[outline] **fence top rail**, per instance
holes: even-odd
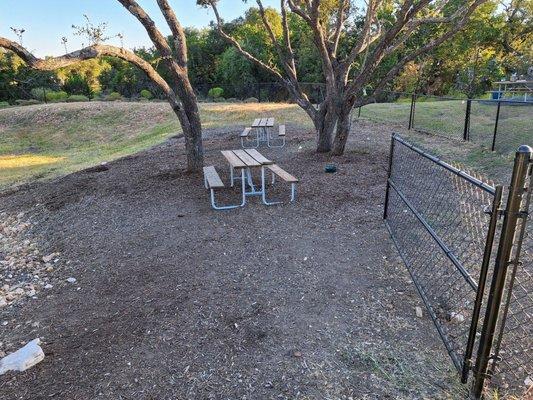
[[[453,166],[426,152],[403,139],[399,134],[395,133],[393,135],[393,140],[409,148],[417,153],[422,156],[432,161],[438,165],[455,174],[463,178],[475,186],[494,196],[496,193],[496,188],[484,182]]]

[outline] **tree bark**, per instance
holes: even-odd
[[[316,151],[319,153],[323,153],[330,152],[332,148],[332,140],[337,120],[337,116],[334,103],[330,101],[326,101],[321,104],[318,112],[313,120],[317,135],[317,146]]]
[[[192,87],[188,81],[186,81],[177,83],[177,91],[179,96],[182,100],[182,112],[185,114],[187,121],[186,125],[182,123],[182,127],[184,132],[186,152],[187,152],[187,165],[189,171],[201,171],[204,163],[204,155],[202,137],[202,130],[199,110],[196,99],[196,96]]]
[[[350,133],[351,127],[351,112],[353,107],[351,103],[345,101],[339,110],[336,131],[335,139],[333,144],[332,155],[342,155],[344,152],[348,137]]]

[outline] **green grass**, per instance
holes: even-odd
[[[446,101],[417,101],[415,110],[414,127],[419,130],[435,133],[452,138],[460,139],[463,137],[466,108],[466,100],[448,100]],[[531,124],[533,117],[533,106],[516,106],[502,105],[500,115],[496,145],[496,150],[502,154],[513,152],[521,144],[533,143],[533,130]],[[492,141],[497,107],[493,104],[472,102],[470,126],[470,140],[484,146],[490,148]],[[395,103],[381,103],[364,106],[361,110],[361,117],[380,122],[388,122],[407,127],[409,118],[410,103],[402,102]]]
[[[84,103],[61,103],[21,107],[12,107],[0,110],[0,188],[33,180],[61,175],[140,151],[162,142],[171,136],[182,132],[177,119],[167,104],[163,102],[128,103],[124,102],[86,102]],[[290,121],[311,128],[311,121],[298,106],[286,104],[241,104],[217,103],[200,105],[203,127],[207,129],[212,128],[249,125],[254,118],[264,115],[272,115],[280,121]]]

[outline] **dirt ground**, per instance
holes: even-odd
[[[30,225],[20,238],[36,243],[41,254],[58,254],[49,290],[36,287],[36,292],[0,309],[0,350],[8,353],[39,336],[46,356],[42,363],[23,373],[9,373],[0,377],[0,399],[354,399],[456,399],[465,397],[452,365],[427,313],[418,319],[414,308],[422,304],[389,238],[381,218],[390,134],[360,123],[345,156],[337,159],[338,173],[329,175],[322,172],[328,158],[314,154],[312,133],[289,129],[290,144],[282,150],[260,150],[300,179],[296,204],[266,207],[255,197],[244,208],[225,212],[212,210],[200,175],[184,173],[183,143],[177,137],[153,149],[109,163],[108,169],[83,171],[44,183],[37,183],[0,195],[0,211],[5,217],[23,214]],[[220,150],[239,148],[235,129],[206,140],[206,162],[217,166],[226,183],[228,174]],[[239,194],[228,189],[220,199],[235,200]],[[288,188],[278,184],[275,195],[288,195]],[[75,283],[65,281],[73,276]]]

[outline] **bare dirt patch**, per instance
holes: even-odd
[[[465,393],[458,387],[455,372],[428,316],[416,317],[414,308],[421,302],[393,248],[381,219],[386,171],[389,134],[360,128],[345,156],[337,159],[338,173],[325,175],[323,168],[328,159],[313,152],[313,135],[292,129],[287,149],[263,152],[301,180],[296,204],[267,207],[254,198],[245,208],[226,212],[212,211],[200,175],[184,173],[183,144],[176,138],[154,148],[110,163],[104,171],[82,171],[48,182],[33,184],[0,197],[0,210],[12,215],[24,211],[33,221],[27,235],[38,242],[42,253],[60,252],[67,262],[60,273],[77,278],[76,284],[54,288],[33,299],[0,309],[1,349],[9,353],[35,337],[41,338],[46,360],[24,373],[0,377],[0,398],[7,399],[380,399],[461,398]],[[226,179],[227,171],[219,150],[239,147],[236,131],[206,140],[206,163],[215,164]],[[239,194],[229,191],[224,196],[228,199]]]

